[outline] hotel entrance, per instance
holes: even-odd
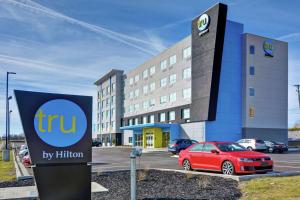
[[[152,133],[146,133],[146,148],[154,148],[154,134]]]

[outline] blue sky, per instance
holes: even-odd
[[[10,95],[12,95],[12,89],[18,89],[75,94],[90,95],[95,97],[96,88],[92,83],[110,69],[115,68],[130,70],[176,42],[190,34],[191,27],[190,20],[218,2],[211,0],[163,0],[135,0],[127,1],[93,0],[0,0],[0,116],[0,135],[5,133],[5,85],[6,71],[14,71],[18,74],[10,77]],[[245,24],[245,31],[289,42],[289,127],[293,126],[296,121],[300,121],[300,113],[294,84],[300,84],[300,48],[300,21],[299,14],[300,2],[296,0],[287,1],[279,0],[237,0],[233,1],[220,1],[229,5],[228,19]],[[13,99],[11,107],[13,111],[12,118],[12,133],[23,133],[15,101]]]

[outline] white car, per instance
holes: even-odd
[[[22,158],[26,155],[28,154],[28,148],[26,148],[24,149],[19,151],[19,156]]]
[[[267,150],[267,147],[264,141],[263,140],[253,139],[242,139],[236,142],[238,143],[238,144],[248,149],[248,150],[265,151]]]

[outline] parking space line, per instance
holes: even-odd
[[[275,161],[275,163],[287,163],[296,164],[300,164],[300,162],[288,161]]]
[[[281,165],[276,165],[273,167],[277,168],[275,167],[282,168],[299,168],[300,170],[300,166],[295,166]]]

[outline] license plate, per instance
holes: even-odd
[[[268,166],[268,162],[261,162],[261,166]]]

